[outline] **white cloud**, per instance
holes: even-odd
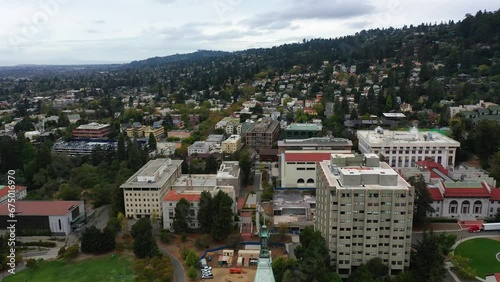
[[[124,62],[150,57],[189,52],[201,49],[238,50],[248,48],[268,47],[285,43],[298,42],[303,38],[325,37],[330,38],[354,33],[362,29],[381,27],[400,27],[404,25],[462,19],[466,13],[474,14],[478,10],[498,10],[497,1],[489,0],[418,0],[371,0],[367,1],[327,0],[302,1],[298,0],[251,1],[237,0],[188,0],[184,1],[166,0],[109,0],[105,1],[95,0],[78,1],[70,0],[0,0],[0,10],[5,12],[0,19],[0,65],[33,63]]]

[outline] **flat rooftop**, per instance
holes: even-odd
[[[322,129],[322,125],[320,125],[312,123],[292,123],[286,127],[286,130],[294,130],[298,131],[302,130],[307,131],[321,131]]]
[[[85,125],[81,125],[76,128],[76,129],[81,130],[98,130],[106,128],[110,126],[109,124],[101,124],[93,122]]]
[[[343,147],[348,146],[352,146],[352,141],[348,139],[341,138],[325,137],[314,137],[316,138],[300,139],[286,139],[278,141],[278,147],[289,146],[291,147],[296,146],[301,146],[299,147],[306,146],[341,146]]]
[[[319,164],[325,175],[330,187],[335,187],[340,190],[341,189],[380,190],[408,190],[411,185],[406,182],[399,174],[385,162],[380,162],[379,166],[373,167],[358,165],[353,165],[340,167],[332,164],[332,161],[322,161]]]
[[[217,173],[217,178],[225,178],[223,179],[232,178],[238,178],[240,173],[239,162],[237,161],[225,161],[224,163],[223,161]]]
[[[460,146],[459,142],[437,132],[424,131],[424,132],[418,130],[417,128],[413,128],[408,131],[396,131],[386,130],[378,127],[374,130],[360,130],[356,132],[359,139],[362,139],[366,142],[373,145],[384,144],[387,148],[391,144],[415,144],[428,146],[445,145],[456,147]]]
[[[181,160],[174,160],[166,158],[161,158],[159,159],[151,160],[140,169],[133,175],[123,184],[119,188],[161,188],[164,186],[168,179],[170,179],[175,172],[181,165],[183,161]]]
[[[300,193],[278,193],[273,196],[272,204],[274,209],[290,208],[310,208],[312,204],[316,204],[316,198],[311,195],[303,195]]]
[[[172,188],[176,188],[197,187],[207,187],[212,188],[216,186],[217,186],[216,181],[216,175],[212,174],[194,174],[190,175],[184,174],[177,178],[176,182],[172,184]]]

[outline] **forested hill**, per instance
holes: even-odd
[[[193,53],[183,54],[178,54],[162,57],[157,57],[149,58],[145,60],[134,61],[129,64],[133,67],[148,66],[155,66],[182,61],[191,60],[197,60],[205,58],[216,57],[224,56],[230,53],[228,52],[221,51],[203,50],[199,50]]]
[[[418,26],[408,26],[398,29],[393,28],[368,30],[359,32],[354,35],[332,39],[319,39],[305,40],[301,43],[287,44],[270,48],[251,49],[237,52],[201,51],[189,54],[152,58],[142,61],[134,61],[127,67],[157,67],[163,65],[178,65],[182,62],[192,65],[217,62],[226,62],[233,66],[243,61],[256,67],[247,70],[253,73],[234,73],[232,75],[249,76],[268,68],[272,68],[278,71],[287,71],[294,66],[302,66],[319,67],[323,61],[338,62],[357,65],[357,74],[367,72],[369,65],[388,58],[395,59],[403,62],[408,59],[417,60],[422,63],[429,62],[445,64],[442,75],[450,75],[459,70],[463,73],[471,73],[480,65],[492,66],[492,59],[498,59],[500,47],[500,11],[492,12],[485,12],[479,11],[475,16],[467,14],[463,20],[456,23],[452,21],[438,24],[422,24]]]

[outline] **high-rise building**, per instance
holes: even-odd
[[[413,204],[414,200],[413,188],[385,162],[380,162],[379,157],[374,154],[357,155],[349,154],[332,154],[331,159],[318,163],[316,197],[317,201],[315,229],[320,231],[324,238],[330,251],[332,264],[336,266],[337,271],[341,277],[347,277],[357,267],[375,257],[381,258],[383,263],[389,266],[389,274],[395,275],[402,271],[405,267],[409,267],[411,242]]]

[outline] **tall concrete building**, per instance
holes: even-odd
[[[125,215],[130,218],[151,217],[154,213],[158,216],[162,216],[162,200],[170,187],[181,175],[181,168],[182,160],[173,160],[169,158],[161,158],[159,159],[151,160],[140,169],[123,184],[119,187],[123,190],[124,195],[125,211]]]
[[[387,164],[380,161],[378,156],[374,154],[357,155],[349,154],[331,154],[331,160],[320,162],[317,169],[316,212],[315,229],[321,232],[331,252],[331,263],[336,266],[337,271],[341,277],[346,277],[353,272],[355,268],[373,258],[380,257],[383,263],[389,266],[389,274],[395,275],[402,271],[405,267],[409,267],[411,242],[412,218],[414,195],[412,187]]]
[[[456,150],[460,147],[460,143],[452,139],[437,132],[421,132],[415,127],[408,131],[394,131],[386,130],[378,127],[374,130],[358,130],[357,135],[359,142],[359,149],[361,153],[371,153],[383,156],[388,164],[395,168],[416,167],[416,162],[427,159],[431,159],[440,164],[446,168],[455,166]]]

